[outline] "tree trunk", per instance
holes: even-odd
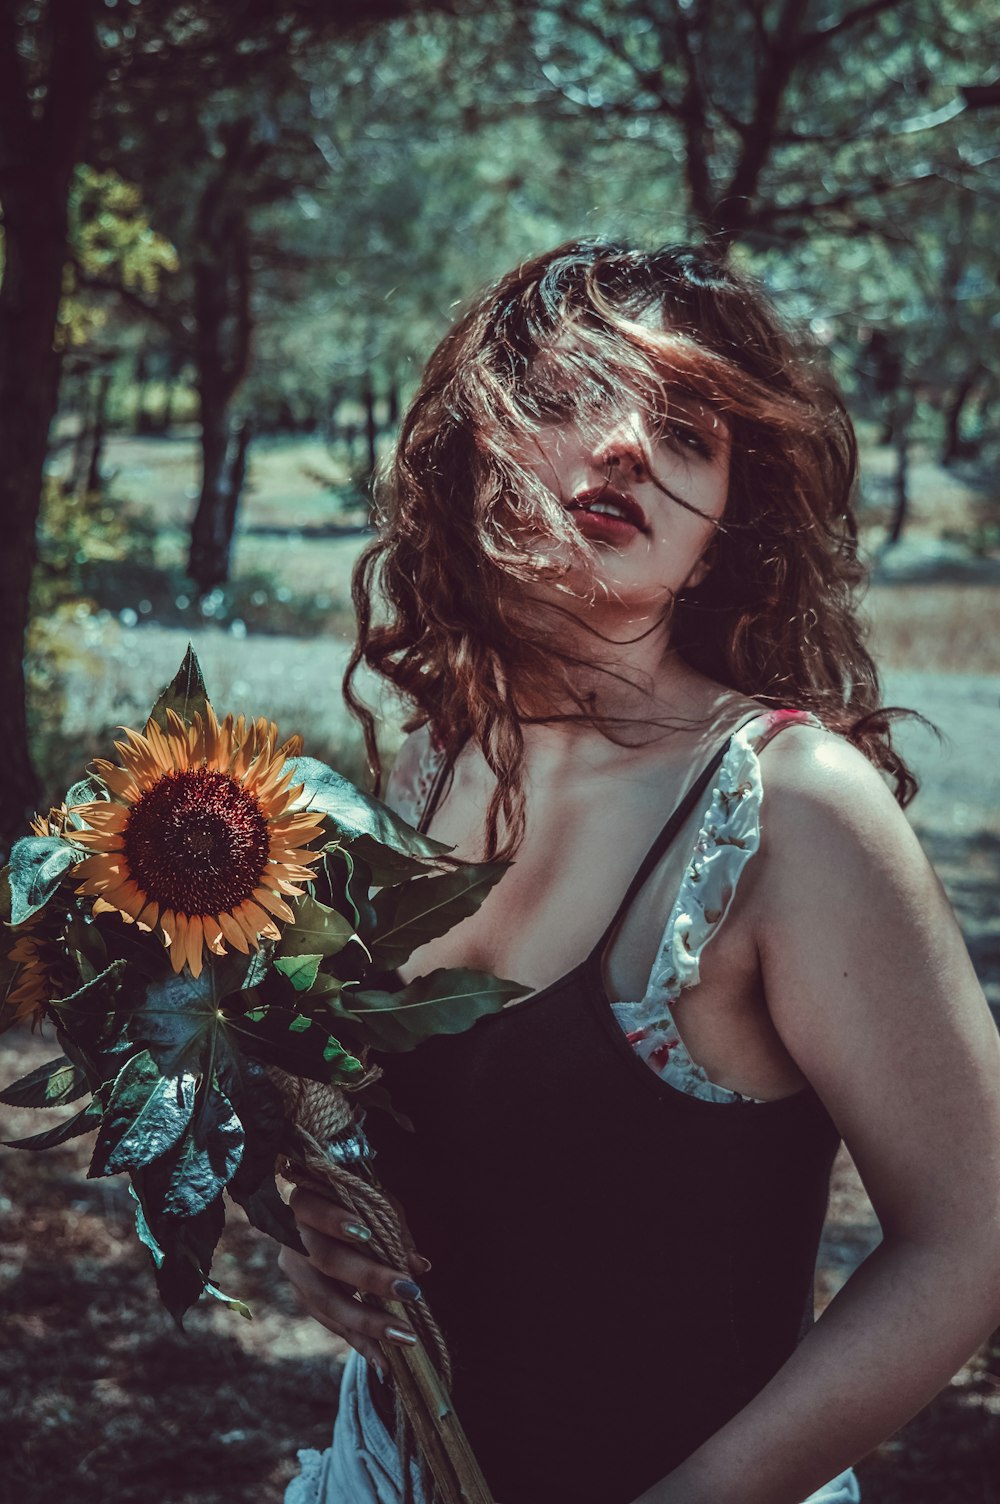
[[[104,479],[102,467],[104,446],[106,431],[108,398],[112,377],[111,370],[106,370],[97,377],[95,384],[92,424],[90,436],[89,459],[85,487],[85,493],[104,493]]]
[[[133,418],[133,434],[137,437],[147,436],[154,428],[146,407],[149,379],[148,351],[144,348],[137,353],[133,378],[135,389],[135,406]]]
[[[365,386],[363,394],[363,402],[365,414],[365,432],[367,469],[366,484],[370,482],[376,470],[378,459],[377,443],[378,431],[375,410],[375,394],[370,380]]]
[[[896,405],[893,417],[896,457],[896,470],[894,480],[895,497],[893,514],[884,547],[888,549],[898,544],[902,537],[909,514],[910,495],[909,488],[910,431],[914,408],[914,399],[911,393],[904,391]]]
[[[43,792],[30,756],[25,698],[24,658],[32,573],[36,557],[35,536],[49,432],[58,394],[59,360],[53,345],[67,246],[67,200],[72,173],[82,146],[87,108],[98,79],[91,0],[51,0],[44,22],[49,32],[50,57],[43,117],[33,114],[19,53],[16,20],[9,7],[0,6],[0,193],[4,222],[4,264],[0,295],[0,509],[4,527],[4,545],[0,552],[0,745],[3,749],[3,777],[0,781],[0,853],[5,858]]]
[[[964,412],[982,369],[981,364],[977,361],[965,374],[958,383],[944,411],[945,423],[945,438],[941,455],[941,465],[948,466],[959,459],[963,451],[963,446],[961,426]]]
[[[206,186],[199,205],[196,226],[198,246],[194,268],[195,355],[201,410],[203,472],[199,502],[192,525],[188,572],[200,596],[227,581],[250,432],[248,424],[234,431],[230,408],[248,369],[251,331],[249,229],[242,183],[243,173],[259,163],[262,148],[253,144],[252,123],[244,118],[230,126],[224,139],[225,153],[217,175]]]
[[[394,376],[390,382],[388,392],[388,426],[395,433],[399,424],[401,413],[400,393],[398,380]]]

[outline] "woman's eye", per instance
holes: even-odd
[[[688,450],[707,460],[714,458],[714,449],[699,427],[682,418],[677,418],[664,424],[661,434],[662,441],[672,448]]]

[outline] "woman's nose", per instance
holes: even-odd
[[[593,463],[600,469],[617,471],[634,480],[645,476],[647,472],[647,438],[643,416],[636,410],[621,414],[609,429],[603,433],[593,447]]]

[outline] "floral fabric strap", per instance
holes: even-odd
[[[700,961],[705,947],[720,928],[731,907],[739,879],[759,845],[762,786],[758,755],[772,738],[789,725],[800,724],[822,727],[818,719],[806,711],[780,709],[763,712],[734,733],[710,795],[641,1001],[614,1001],[611,1009],[637,1054],[661,1077],[688,1094],[719,1103],[746,1103],[759,1101],[710,1081],[704,1069],[691,1058],[675,1025],[670,1007],[684,989],[694,986],[700,979]]]

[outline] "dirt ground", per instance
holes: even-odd
[[[298,1313],[275,1264],[275,1247],[232,1211],[213,1273],[219,1285],[253,1304],[251,1323],[214,1304],[196,1307],[180,1334],[157,1302],[148,1257],[135,1238],[125,1182],[86,1180],[90,1138],[37,1154],[0,1149],[0,1504],[276,1504],[295,1469],[296,1448],[325,1446],[335,1412],[343,1345]],[[887,700],[928,714],[948,737],[942,748],[917,726],[902,727],[899,738],[925,784],[910,816],[952,899],[988,998],[1000,1009],[1000,794],[996,582],[977,577],[961,602],[963,659],[941,655],[956,621],[956,585],[933,590],[892,580],[873,591],[874,615],[884,630]],[[118,581],[93,591],[100,613],[81,621],[78,649],[62,665],[60,691],[43,706],[51,735],[63,744],[73,770],[108,745],[107,727],[136,723],[193,638],[217,707],[274,715],[284,734],[301,729],[308,749],[350,771],[357,750],[338,707],[344,645],[320,632],[260,636],[250,620],[192,620],[189,605],[156,600],[148,582],[123,595]],[[1000,1504],[1000,1333],[929,1407],[860,1466],[865,1504]],[[817,1283],[819,1309],[879,1241],[877,1222],[850,1161],[844,1153],[837,1162]],[[281,576],[300,592],[332,588],[333,609],[358,541],[289,540]],[[58,1053],[51,1040],[13,1032],[0,1038],[0,1085]],[[254,534],[272,523],[263,486],[250,497],[241,548],[274,554],[281,540]],[[61,1115],[0,1108],[0,1139],[37,1131]],[[185,512],[181,485],[170,483],[177,521]],[[177,461],[185,476],[190,455],[178,448]],[[123,462],[146,460],[123,450]]]

